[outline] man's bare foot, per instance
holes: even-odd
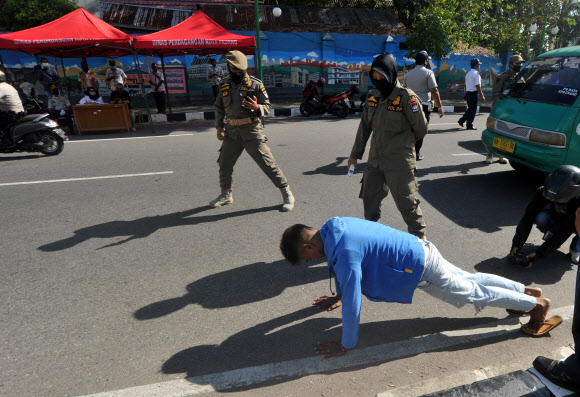
[[[530,312],[530,321],[526,324],[521,327],[525,332],[531,334],[535,334],[544,324],[547,318],[547,315],[550,309],[551,305],[551,301],[546,298],[537,298],[537,304],[535,308]]]
[[[533,287],[525,287],[525,294],[531,296],[538,298],[541,298],[542,294],[542,292],[541,288]]]

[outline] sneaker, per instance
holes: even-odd
[[[488,153],[485,161],[486,164],[492,164],[493,162],[493,155],[492,153]]]
[[[221,193],[216,199],[210,201],[209,205],[214,208],[220,207],[228,204],[232,204],[233,202],[233,197],[231,192]]]
[[[476,130],[478,129],[472,126],[469,126],[465,129],[468,130]]]
[[[424,159],[424,156],[420,154],[417,154],[416,157],[416,161],[420,161]]]
[[[499,159],[499,163],[503,164],[507,164],[508,162],[508,161],[505,157],[501,157],[500,155]]]
[[[294,207],[295,201],[295,199],[289,187],[288,186],[279,190],[281,191],[284,201],[281,209],[284,213],[285,212],[291,211]]]
[[[580,251],[575,251],[571,250],[570,253],[571,261],[575,264],[579,264],[580,262]]]
[[[580,392],[580,385],[570,378],[562,361],[550,359],[539,355],[533,362],[534,368],[550,381],[556,385],[568,390],[571,390],[576,392]]]

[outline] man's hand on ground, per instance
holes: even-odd
[[[324,359],[332,357],[341,356],[346,355],[347,349],[343,348],[340,341],[338,339],[334,339],[328,342],[319,342],[317,347],[313,348],[318,355],[324,355]]]
[[[341,295],[331,296],[327,296],[325,295],[318,298],[314,301],[313,305],[320,307],[322,309],[326,309],[327,311],[331,311],[341,306],[342,305],[341,300]]]

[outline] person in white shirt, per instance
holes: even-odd
[[[107,69],[105,77],[111,91],[115,91],[117,83],[121,83],[124,87],[127,77],[123,70],[116,67],[116,64],[114,60],[109,60],[109,69]]]
[[[466,74],[465,81],[466,94],[465,98],[467,102],[467,109],[461,118],[459,119],[458,123],[462,128],[466,122],[466,130],[476,130],[473,124],[477,109],[478,103],[478,93],[481,97],[483,102],[485,102],[485,97],[481,88],[481,77],[478,71],[480,67],[481,63],[478,58],[475,58],[470,61],[471,66],[471,70]]]
[[[217,65],[216,59],[211,59],[211,65],[208,69],[208,79],[210,80],[214,97],[216,98],[219,91],[219,87],[221,79],[224,75],[221,67]]]
[[[62,118],[65,120],[69,130],[69,133],[73,133],[73,129],[74,127],[72,119],[72,110],[70,101],[66,95],[61,95],[59,88],[55,85],[51,86],[52,97],[48,101],[48,106],[50,118],[56,121],[60,118]]]
[[[79,105],[90,104],[105,104],[102,98],[99,94],[93,87],[89,87],[88,91],[88,95],[87,95],[80,100]]]
[[[166,105],[165,94],[166,86],[165,82],[163,78],[163,74],[159,71],[156,63],[151,64],[151,71],[149,75],[149,82],[152,88],[151,92],[155,100],[158,113],[165,114],[166,112]]]
[[[433,99],[437,106],[439,117],[443,117],[444,114],[436,80],[434,72],[427,68],[429,56],[426,51],[421,51],[415,56],[416,66],[404,76],[404,86],[412,90],[418,96],[422,103],[422,109],[429,124],[430,118],[430,114],[433,109]],[[423,142],[423,137],[415,142],[416,161],[421,161],[424,157],[420,152]]]

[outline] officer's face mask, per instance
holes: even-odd
[[[55,89],[51,89],[53,90],[51,91],[54,96],[57,97],[59,96],[59,91],[56,87]]]
[[[246,71],[237,69],[233,70],[229,64],[228,68],[230,72],[230,78],[236,85],[241,83],[246,74]]]
[[[47,69],[49,68],[49,64],[47,63],[42,63],[42,68]]]
[[[513,65],[512,68],[516,73],[520,72],[521,68],[521,65]]]

